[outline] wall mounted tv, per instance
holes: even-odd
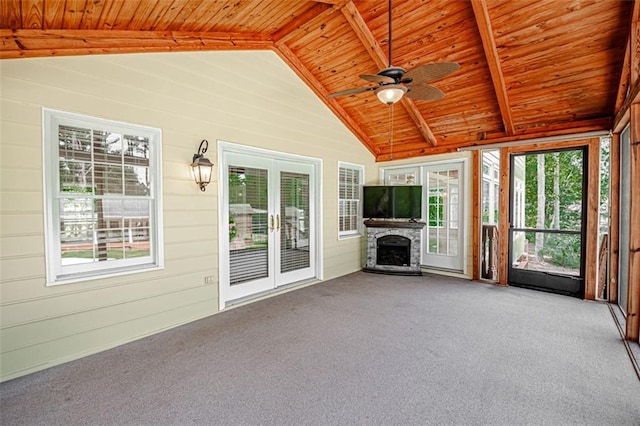
[[[416,185],[404,185],[396,186],[376,185],[376,186],[363,186],[363,218],[368,219],[373,218],[396,219],[420,219],[422,216],[422,186]]]

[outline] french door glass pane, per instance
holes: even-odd
[[[310,267],[309,241],[309,175],[305,174],[288,172],[281,172],[280,179],[280,222],[280,272],[287,272]]]
[[[229,166],[229,225],[230,273],[230,286],[269,276],[268,262],[268,237],[269,227],[267,215],[268,201],[268,170],[244,167]]]
[[[428,237],[427,252],[431,254],[437,254],[451,256],[457,256],[459,249],[458,245],[459,211],[459,187],[458,170],[453,169],[434,172],[427,172],[427,210],[428,214],[427,231]]]

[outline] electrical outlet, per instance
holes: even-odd
[[[214,284],[215,282],[215,276],[211,275],[209,276],[205,276],[204,280],[205,284]]]

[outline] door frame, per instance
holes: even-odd
[[[424,257],[424,253],[421,246],[421,267],[434,271],[442,271],[448,273],[460,274],[466,276],[469,270],[468,243],[470,225],[473,219],[468,206],[472,206],[470,177],[472,173],[469,171],[470,157],[466,154],[444,159],[426,162],[409,163],[379,168],[379,182],[387,183],[386,176],[388,172],[401,171],[416,171],[418,179],[414,184],[423,186],[423,203],[422,210],[424,215],[427,203],[424,181],[425,169],[429,167],[434,167],[459,164],[461,165],[460,190],[460,199],[463,204],[460,213],[462,225],[460,226],[462,243],[460,249],[461,265],[461,269],[438,268],[438,266],[422,264]],[[428,226],[422,229],[422,240],[424,241]]]
[[[315,264],[314,278],[322,281],[323,271],[322,253],[323,241],[322,224],[323,220],[322,209],[322,159],[287,153],[218,140],[217,144],[218,178],[217,193],[218,205],[218,291],[219,311],[226,309],[226,303],[234,299],[228,298],[227,292],[228,286],[229,268],[227,252],[228,244],[221,236],[223,233],[222,226],[228,219],[223,193],[224,189],[225,163],[225,155],[230,154],[238,154],[264,158],[266,160],[278,160],[288,162],[307,164],[313,167],[313,191],[314,197],[309,200],[315,212],[315,222],[310,224],[316,238],[313,242],[315,254],[312,260]],[[271,291],[280,291],[296,283],[292,283],[284,286],[275,286]]]
[[[548,141],[541,145],[528,141],[523,141],[516,146],[508,146],[501,149],[501,187],[509,188],[508,178],[510,167],[509,155],[527,152],[547,151],[556,149],[580,147],[587,147],[588,155],[588,188],[599,188],[600,139],[601,135],[580,138],[577,134],[575,139],[568,137],[560,141]],[[584,300],[595,300],[596,292],[598,247],[598,214],[587,214],[587,227],[586,256],[585,291]],[[499,283],[503,285],[508,285],[508,259],[509,229],[508,209],[500,208],[499,243],[500,258]],[[589,191],[587,198],[587,209],[592,212],[597,212],[599,207],[599,191]],[[500,199],[500,205],[508,206],[511,201],[509,191],[502,189]]]
[[[524,151],[510,154],[509,160],[510,164],[509,171],[509,198],[508,213],[509,217],[507,265],[509,283],[514,286],[537,289],[580,298],[584,298],[585,293],[586,267],[586,255],[589,173],[589,149],[585,146],[567,148],[531,151]],[[515,182],[514,175],[515,169],[514,165],[516,157],[535,155],[543,155],[564,152],[567,151],[580,151],[582,155],[582,180],[581,219],[580,231],[554,230],[546,228],[540,229],[514,226],[514,186]],[[570,275],[546,271],[524,270],[513,268],[512,252],[513,248],[513,238],[515,232],[537,232],[564,235],[580,234],[580,261],[579,276]],[[521,281],[516,284],[517,279]],[[577,289],[573,288],[577,285]]]

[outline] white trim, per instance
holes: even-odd
[[[462,233],[462,242],[459,255],[461,258],[462,269],[450,269],[449,271],[459,275],[467,275],[469,268],[468,253],[469,231],[469,222],[473,220],[465,213],[470,210],[466,207],[472,204],[471,195],[471,173],[469,169],[469,156],[461,156],[429,162],[430,161],[424,161],[417,163],[404,163],[404,164],[380,168],[380,181],[386,183],[385,172],[396,170],[415,168],[421,183],[416,183],[416,185],[425,185],[424,179],[425,167],[434,167],[446,165],[460,165],[462,174],[461,182],[459,186],[461,193],[460,195],[463,202],[461,217],[463,226],[458,228]],[[421,265],[422,268],[433,270],[439,270],[431,265]],[[428,227],[423,228],[423,240],[429,236],[425,236]],[[423,209],[428,201],[424,196],[423,198]],[[428,212],[422,212],[427,214],[425,218],[428,224]],[[420,254],[422,259],[423,253]]]
[[[322,254],[323,250],[322,203],[322,177],[323,163],[322,159],[276,151],[219,140],[217,140],[218,176],[218,219],[219,230],[228,219],[225,203],[224,186],[226,161],[225,159],[228,154],[235,154],[248,155],[270,160],[304,164],[312,167],[315,193],[314,199],[310,200],[315,206],[315,220],[313,224],[315,235],[315,254],[314,261],[315,265],[314,278],[322,281],[323,273],[323,265]],[[221,311],[232,306],[228,303],[234,300],[225,292],[229,286],[223,282],[229,275],[228,262],[224,261],[226,245],[221,236],[223,232],[219,232],[218,244],[219,254],[219,275],[218,279],[219,303],[219,310]],[[274,290],[282,288],[276,284]],[[303,285],[308,279],[301,281]],[[291,285],[284,285],[286,289]]]
[[[346,162],[342,161],[338,161],[337,174],[337,221],[336,225],[338,232],[338,240],[342,240],[362,237],[364,233],[362,215],[362,188],[364,183],[365,167],[364,165]],[[340,172],[342,168],[346,169],[357,170],[359,173],[359,183],[358,181],[359,189],[359,210],[357,214],[357,224],[355,230],[344,231],[340,231]]]
[[[458,153],[459,152],[481,150],[489,150],[501,148],[534,144],[564,141],[576,140],[588,138],[610,136],[612,135],[611,131],[594,131],[590,132],[586,132],[574,134],[553,136],[536,138],[531,139],[481,145],[477,145],[457,148]]]
[[[161,129],[46,108],[42,108],[42,126],[43,194],[45,242],[46,286],[52,286],[162,269],[164,266],[162,196],[162,134]],[[116,131],[146,137],[149,141],[149,170],[151,174],[150,196],[143,198],[151,203],[149,236],[150,248],[149,262],[142,262],[134,259],[113,264],[96,265],[89,270],[72,266],[63,266],[61,260],[61,245],[58,221],[60,216],[57,201],[60,194],[58,170],[59,147],[57,135],[60,123],[88,127],[94,130]]]

